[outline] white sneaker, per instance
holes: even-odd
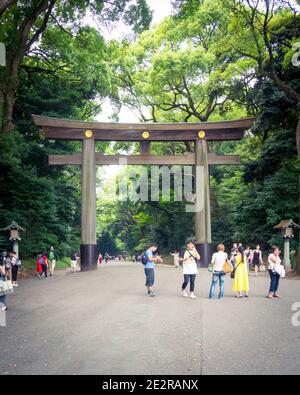
[[[1,306],[1,311],[6,311],[7,309],[6,305],[5,307],[4,305],[2,308]]]
[[[185,291],[183,291],[183,297],[188,298],[188,293]]]
[[[197,297],[193,294],[195,293],[191,293],[190,296],[191,299],[197,299]]]

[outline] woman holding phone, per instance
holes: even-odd
[[[184,283],[183,281],[182,287],[183,297],[188,298],[189,296],[186,289],[190,282],[190,299],[197,299],[194,293],[195,289],[195,284],[196,276],[198,271],[197,264],[197,260],[200,260],[200,256],[195,247],[195,242],[189,238],[186,243],[186,248],[181,251],[180,254],[179,261],[182,263],[183,267]]]

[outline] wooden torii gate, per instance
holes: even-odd
[[[201,266],[207,266],[211,256],[211,221],[209,175],[209,165],[235,165],[240,163],[239,157],[234,155],[221,156],[208,152],[207,141],[232,141],[241,140],[244,136],[244,132],[252,127],[254,119],[252,118],[230,121],[199,123],[170,123],[138,124],[108,123],[77,121],[33,115],[34,123],[41,128],[46,139],[57,139],[81,141],[83,146],[82,152],[69,155],[49,155],[49,165],[81,165],[82,169],[81,214],[81,269],[85,271],[97,268],[96,243],[96,165],[115,165],[120,163],[120,159],[126,159],[128,165],[195,165],[204,167],[204,206],[201,211],[195,213],[195,222],[196,244],[201,257]],[[119,141],[140,142],[141,150],[140,155],[105,155],[95,152],[95,141]],[[195,142],[195,152],[184,155],[160,156],[150,154],[150,142],[187,142]]]

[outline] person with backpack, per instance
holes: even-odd
[[[18,274],[19,268],[21,263],[18,256],[17,256],[16,252],[12,252],[11,257],[12,283],[13,287],[18,287]]]
[[[39,278],[42,278],[43,275],[43,273],[46,280],[48,277],[47,271],[48,267],[47,256],[41,252],[38,254],[37,261],[37,270]]]
[[[196,249],[194,240],[190,239],[186,243],[186,248],[180,251],[179,260],[183,264],[183,269],[184,281],[182,285],[182,293],[185,298],[189,297],[188,293],[185,291],[189,283],[190,283],[190,299],[197,299],[194,293],[196,276],[198,272],[197,264],[197,260],[200,260],[200,256]]]
[[[154,297],[155,295],[153,288],[155,280],[154,266],[156,262],[161,264],[162,260],[160,256],[155,256],[156,251],[157,253],[158,246],[156,243],[152,243],[148,249],[142,254],[142,262],[145,267],[144,272],[145,270],[146,281],[145,285],[147,288],[147,295],[150,297]]]
[[[58,260],[58,256],[55,250],[54,251],[54,246],[51,246],[50,249],[50,251],[47,256],[49,265],[49,272],[50,276],[53,276],[54,274],[55,269],[57,260]]]

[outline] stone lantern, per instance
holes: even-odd
[[[284,258],[283,263],[286,269],[286,271],[291,271],[290,250],[290,240],[295,237],[294,236],[294,229],[299,229],[300,227],[300,226],[291,220],[282,220],[279,224],[274,227],[274,229],[280,230],[282,234],[282,236],[284,240]]]
[[[12,241],[13,241],[13,249],[15,253],[19,256],[19,246],[18,244],[21,239],[20,232],[22,232],[26,230],[20,226],[14,221],[10,224],[10,225],[5,228],[1,229],[4,231],[9,231],[10,238],[8,239]]]

